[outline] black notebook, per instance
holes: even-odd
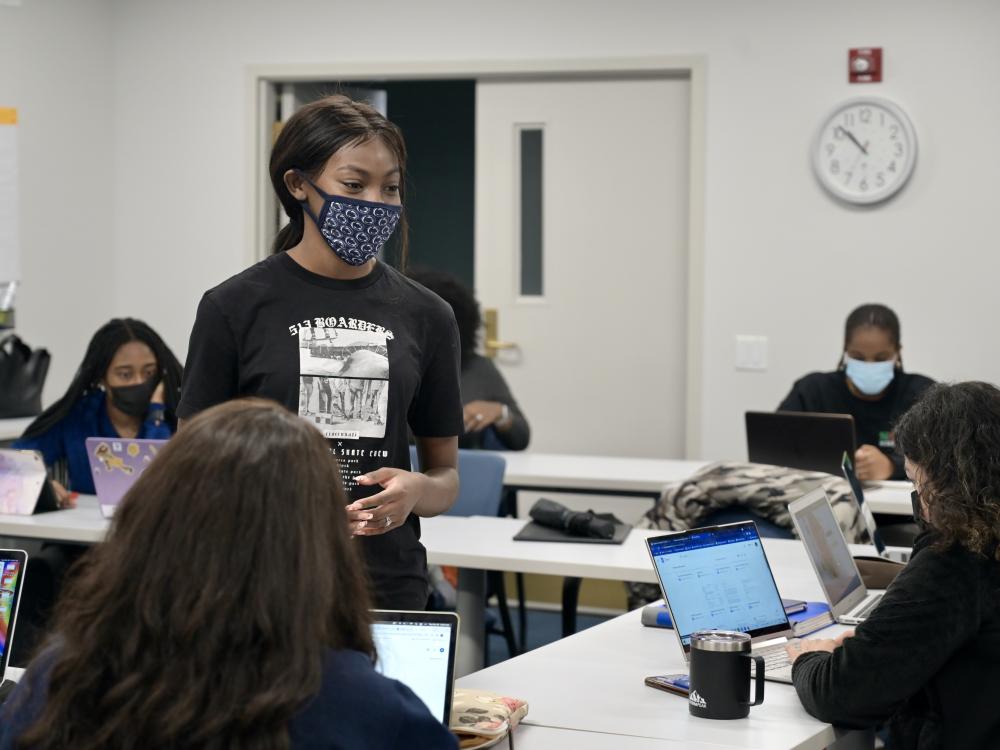
[[[532,521],[528,523],[512,538],[516,541],[564,542],[594,544],[622,544],[631,530],[631,526],[623,523],[615,524],[615,531],[612,539],[605,539],[572,535],[562,530],[542,525]]]

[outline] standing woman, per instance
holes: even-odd
[[[328,414],[299,414],[321,429],[338,461],[350,501],[346,513],[363,552],[376,607],[421,610],[427,602],[426,553],[419,541],[419,516],[435,516],[447,510],[457,497],[457,437],[464,429],[459,391],[459,343],[455,319],[448,305],[376,257],[394,232],[405,262],[406,222],[402,209],[407,154],[400,130],[369,105],[333,95],[302,107],[284,126],[273,147],[269,169],[272,185],[291,222],[277,235],[271,256],[205,293],[191,335],[179,416],[184,420],[220,402],[250,394],[275,400],[294,412],[300,408],[300,379],[313,376],[321,393],[345,392],[357,381],[375,380],[386,393],[378,420],[363,420],[328,406]],[[416,437],[423,473],[410,472],[408,427]],[[321,356],[309,346],[314,341],[328,347],[333,357]]]
[[[903,371],[901,352],[900,324],[897,316],[890,308],[879,304],[866,304],[857,308],[848,316],[845,327],[844,348],[837,371],[812,373],[798,380],[778,410],[849,414],[853,416],[859,446],[854,457],[855,469],[860,480],[869,481],[904,478],[903,459],[895,453],[894,427],[896,422],[935,381],[922,375]]]

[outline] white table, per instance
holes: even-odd
[[[505,452],[501,454],[506,462],[504,485],[513,490],[545,490],[579,494],[594,494],[657,498],[666,484],[683,480],[711,462],[664,459],[631,458],[534,453],[530,452]],[[911,483],[903,481],[876,482],[865,490],[866,500],[871,504],[873,512],[908,516],[913,512],[910,500]]]
[[[0,442],[8,442],[18,439],[29,425],[34,421],[34,417],[27,418],[5,419],[0,419]]]
[[[690,747],[712,746],[750,748],[824,748],[846,738],[844,734],[806,714],[791,686],[767,682],[763,706],[752,708],[748,720],[712,722],[690,717],[685,700],[644,686],[644,676],[688,671],[674,631],[640,626],[638,610],[458,680],[458,686],[493,691],[526,699],[531,707],[525,722],[527,726],[605,734],[604,744],[590,745],[596,747],[644,748],[646,740],[667,741]],[[816,600],[822,596],[800,541],[764,539],[764,545],[781,592],[786,596]],[[516,737],[518,749],[549,746],[527,734]],[[821,632],[826,637],[843,629],[838,625]],[[847,741],[865,740],[853,734]],[[619,734],[630,742],[619,742]]]

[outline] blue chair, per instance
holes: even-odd
[[[506,463],[502,456],[490,452],[460,449],[458,453],[459,493],[455,503],[444,515],[466,517],[476,515],[494,517],[498,516],[503,495],[503,485]],[[503,636],[511,656],[516,656],[519,651],[508,607],[503,573],[498,571],[487,571],[487,598],[496,594],[503,627],[502,631],[488,630]],[[410,445],[411,463],[415,471],[420,467],[416,447]]]

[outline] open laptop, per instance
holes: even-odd
[[[880,557],[898,562],[908,562],[911,553],[909,550],[897,549],[889,550],[883,540],[870,507],[865,501],[862,484],[856,476],[850,454],[844,452],[842,459],[841,470],[850,487],[873,545]]]
[[[789,512],[823,589],[833,617],[839,623],[853,625],[863,622],[881,599],[882,594],[870,593],[864,584],[824,490],[820,487],[788,505]]]
[[[856,442],[854,420],[850,415],[803,412],[757,412],[747,411],[745,417],[749,462],[780,466],[797,469],[839,474],[842,454],[846,451],[853,455]]]
[[[18,609],[27,561],[27,554],[21,550],[0,550],[0,680],[5,676],[12,645]]]
[[[87,454],[102,515],[106,518],[111,518],[122,498],[165,444],[166,440],[89,437],[85,442]]]
[[[756,646],[752,653],[765,659],[765,679],[791,684],[791,669],[785,649],[793,634],[756,527],[752,521],[682,531],[648,538],[646,543],[686,661],[690,659],[690,637],[693,632],[706,629],[734,630],[748,633]]]
[[[451,612],[373,610],[372,634],[377,654],[376,671],[405,684],[425,703],[433,715],[445,725],[449,724],[452,700],[459,621],[458,614]]]
[[[47,476],[47,472],[41,455],[34,451],[7,449],[0,449],[0,513],[26,515],[57,510],[58,505],[54,490]]]

